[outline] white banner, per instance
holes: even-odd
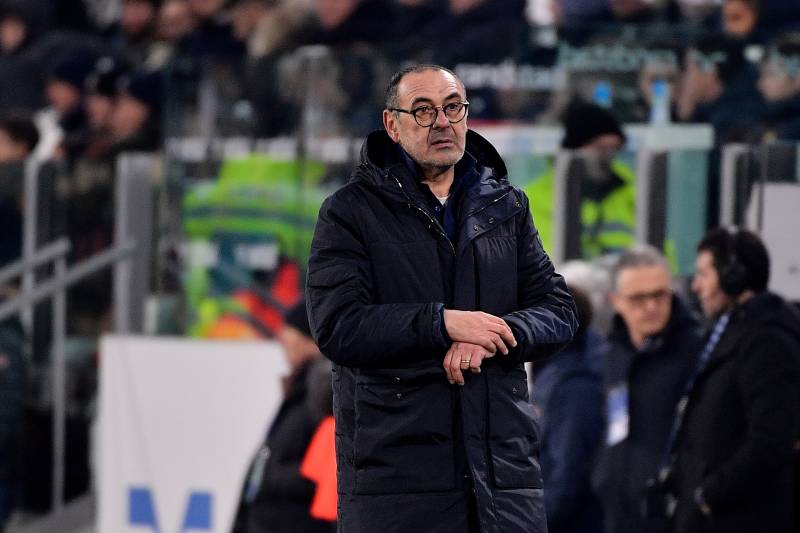
[[[97,531],[105,533],[183,533],[203,531],[229,533],[235,514],[241,487],[250,460],[263,438],[282,396],[280,377],[287,372],[280,345],[273,342],[233,342],[110,336],[101,340],[101,365],[99,435],[98,517]]]

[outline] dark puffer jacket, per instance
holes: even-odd
[[[688,401],[681,430],[674,450],[676,458],[672,477],[678,500],[673,529],[676,533],[726,533],[733,532],[788,533],[792,531],[795,464],[797,457],[795,446],[800,418],[800,315],[776,295],[763,292],[735,310],[724,333],[695,382]],[[695,500],[695,491],[701,488],[712,513],[710,518],[702,514]]]
[[[577,327],[573,301],[542,248],[530,216],[526,196],[509,184],[502,159],[488,142],[470,130],[465,157],[475,159],[479,178],[464,192],[459,204],[457,238],[453,243],[429,211],[421,190],[385,131],[370,134],[362,151],[362,161],[349,183],[326,200],[320,212],[310,256],[307,295],[312,331],[322,352],[334,362],[334,404],[340,500],[339,531],[345,533],[464,532],[468,507],[465,491],[473,488],[483,533],[545,532],[541,474],[537,460],[538,438],[529,401],[523,363],[555,353],[569,341]],[[512,329],[519,346],[485,361],[479,374],[467,374],[464,387],[449,385],[441,365],[448,346],[437,338],[437,309],[442,303],[448,309],[479,310],[503,317]]]
[[[667,450],[676,408],[702,348],[702,332],[700,326],[679,298],[673,295],[671,314],[668,323],[660,333],[649,338],[642,349],[635,348],[631,342],[628,330],[620,316],[615,316],[609,340],[611,344],[607,367],[606,384],[607,398],[611,399],[615,391],[627,390],[628,431],[624,440],[604,447],[595,472],[598,491],[604,503],[606,533],[651,533],[664,530],[666,526],[663,518],[643,516],[642,508],[647,482],[655,477],[667,458]]]

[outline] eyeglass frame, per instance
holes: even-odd
[[[673,290],[668,288],[663,288],[654,291],[629,294],[627,295],[623,294],[619,294],[619,296],[629,302],[633,307],[644,307],[648,301],[652,301],[660,304],[665,302],[673,296]]]
[[[462,101],[460,102],[451,102],[437,106],[425,104],[410,110],[407,110],[399,108],[388,108],[389,111],[406,113],[411,115],[420,127],[431,127],[436,123],[440,109],[450,124],[457,124],[464,120],[467,116],[470,103],[467,101]],[[425,125],[421,124],[415,112],[425,107],[432,107],[434,110],[434,117],[430,124]],[[454,104],[458,104],[463,106],[464,114],[460,119],[454,121],[449,118],[444,110],[445,107]]]

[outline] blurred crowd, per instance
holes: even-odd
[[[563,148],[598,153],[603,164],[587,170],[593,184],[581,214],[587,233],[583,243],[593,256],[629,251],[634,239],[634,177],[632,169],[613,159],[627,142],[620,122],[707,123],[713,127],[716,146],[737,142],[800,141],[800,1],[773,0],[0,0],[0,267],[21,257],[23,220],[23,176],[31,160],[40,177],[37,245],[43,245],[64,234],[71,241],[70,262],[87,258],[113,243],[113,186],[118,154],[133,151],[163,152],[168,138],[193,135],[257,137],[347,135],[359,137],[380,126],[382,95],[390,74],[406,62],[434,62],[455,69],[467,83],[471,121],[565,125]],[[607,531],[647,531],[664,523],[641,512],[645,486],[655,486],[655,508],[670,493],[685,510],[686,491],[700,486],[689,474],[698,465],[709,468],[711,459],[680,455],[681,446],[692,446],[693,431],[720,413],[711,408],[674,430],[675,411],[709,341],[685,301],[675,295],[664,257],[651,250],[630,252],[609,277],[610,288],[596,287],[604,273],[580,265],[575,276],[592,285],[582,295],[579,281],[571,284],[582,312],[582,331],[567,352],[536,369],[534,391],[544,430],[543,464],[552,531],[600,531],[604,514]],[[282,410],[264,444],[277,451],[266,467],[255,459],[237,523],[246,532],[248,523],[274,523],[284,507],[299,516],[313,497],[313,484],[297,475],[305,447],[325,414],[305,402],[319,358],[298,315],[289,324],[305,333],[294,361]],[[33,360],[48,361],[49,326],[26,348],[21,323],[11,319],[0,325],[0,528],[14,502],[40,512],[48,507],[47,499],[16,493],[17,467],[43,470],[31,445],[24,460],[16,439],[27,394],[23,350],[33,350]],[[110,329],[111,274],[102,273],[70,290],[69,334],[94,336]],[[554,169],[549,168],[526,188],[546,248],[552,236]],[[277,491],[272,469],[277,458],[290,465],[295,498],[276,504],[264,495]],[[68,473],[68,495],[88,489],[85,449],[67,452],[75,474]],[[74,442],[83,443],[94,377],[82,382]],[[717,483],[692,511],[738,504],[739,492],[727,499]],[[732,254],[713,240],[706,244],[720,267]],[[16,282],[0,285],[0,302],[20,293]],[[49,322],[47,309],[34,311],[34,324]],[[730,392],[732,405],[750,395],[750,390]],[[733,434],[745,427],[738,418],[724,428]],[[42,486],[49,481],[43,475],[25,483]],[[612,294],[614,318],[605,302],[607,291]],[[309,525],[329,531],[329,520]],[[643,281],[629,273],[657,274]],[[659,481],[662,466],[674,476]],[[33,432],[50,422],[44,414]],[[303,446],[292,447],[295,434]]]
[[[800,330],[799,308],[767,289],[770,277],[770,255],[758,235],[745,230],[717,228],[708,232],[698,244],[690,292],[674,281],[666,256],[651,246],[635,245],[620,253],[609,269],[581,261],[566,263],[561,269],[577,304],[580,328],[571,345],[553,358],[533,364],[532,397],[542,431],[541,457],[549,532],[666,533],[761,531],[793,533],[800,525]]]
[[[37,156],[74,161],[82,155],[97,160],[126,149],[158,149],[163,135],[196,133],[197,122],[187,121],[182,129],[175,129],[181,91],[196,86],[209,71],[197,72],[211,62],[226,67],[219,83],[227,101],[248,103],[233,112],[246,115],[247,133],[261,138],[295,133],[302,125],[301,111],[311,98],[322,114],[333,115],[342,133],[361,135],[378,126],[374,111],[380,108],[380,95],[390,72],[403,61],[432,62],[449,66],[514,64],[553,70],[567,81],[532,88],[519,80],[509,86],[471,87],[473,118],[521,120],[536,122],[553,121],[569,97],[581,96],[615,108],[624,122],[662,121],[711,122],[720,142],[799,138],[800,100],[800,5],[776,0],[379,0],[96,0],[70,3],[63,0],[3,0],[0,18],[0,110],[27,114],[43,132]],[[313,123],[317,131],[335,128],[323,120]],[[310,69],[310,62],[323,56],[329,59]]]

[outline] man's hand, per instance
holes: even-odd
[[[443,366],[446,372],[448,381],[452,384],[464,385],[464,379],[463,372],[467,370],[477,374],[481,371],[480,367],[483,360],[494,356],[495,352],[489,352],[483,347],[478,345],[460,342],[455,342],[451,346],[446,355],[443,362]]]
[[[504,354],[508,354],[507,344],[515,348],[517,343],[509,326],[503,319],[484,312],[451,310],[445,309],[444,314],[445,327],[450,338],[455,342],[462,342],[480,346],[492,354],[499,350]]]

